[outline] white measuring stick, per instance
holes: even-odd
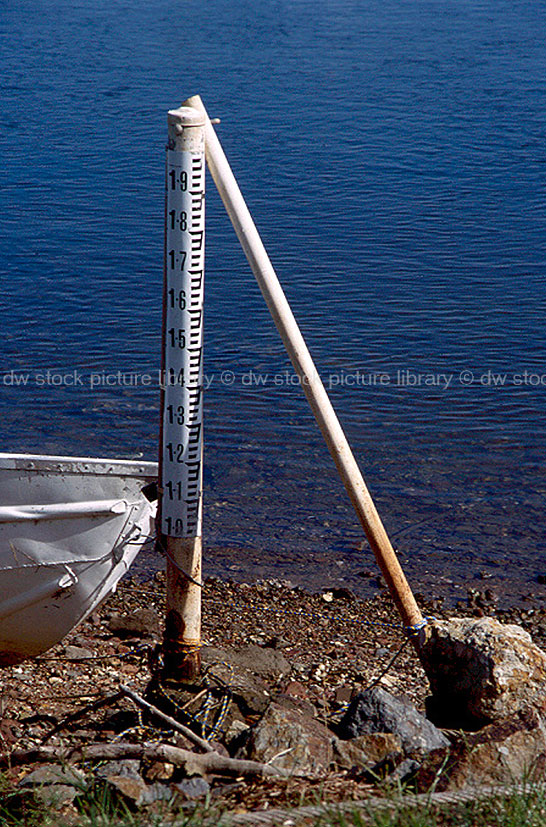
[[[204,116],[190,107],[168,112],[168,139],[166,163],[165,264],[163,313],[163,347],[160,462],[161,528],[167,555],[167,610],[164,649],[165,671],[172,677],[191,680],[198,674],[201,616],[201,538],[202,482],[203,295],[204,291],[205,194]]]
[[[279,332],[303,387],[304,391],[385,579],[405,625],[411,627],[424,621],[362,476],[285,296],[216,134],[199,96],[193,96],[183,103],[201,112],[206,118],[205,135],[207,164]]]
[[[161,531],[166,536],[183,538],[201,535],[202,379],[203,343],[202,339],[205,209],[204,199],[205,173],[203,116],[194,110],[185,108],[168,112],[169,140],[166,163],[165,268],[163,356],[162,386],[163,390],[162,432],[163,438]]]

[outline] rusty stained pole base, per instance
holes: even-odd
[[[178,683],[191,685],[199,678],[201,670],[200,646],[201,616],[201,537],[183,539],[164,537],[167,554],[167,567],[166,571],[167,585],[167,602],[166,625],[163,643],[163,678]]]

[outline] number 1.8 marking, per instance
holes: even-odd
[[[175,229],[177,224],[181,231],[187,231],[187,215],[186,211],[182,211],[181,210],[179,214],[175,209],[169,211],[169,216],[171,220],[170,227],[171,229]]]

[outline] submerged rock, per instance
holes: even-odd
[[[427,708],[431,719],[443,726],[476,728],[487,723],[508,719],[516,712],[531,706],[543,711],[546,704],[546,654],[534,644],[529,634],[519,626],[502,624],[490,617],[453,619],[434,622],[430,628],[430,636],[420,650],[420,657],[431,685],[432,698]]]

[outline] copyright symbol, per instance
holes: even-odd
[[[459,377],[460,384],[465,385],[471,385],[474,380],[474,375],[472,371],[468,370],[464,370],[460,372]]]
[[[233,371],[227,370],[222,372],[221,377],[221,383],[225,385],[231,385],[236,381],[236,377]]]

